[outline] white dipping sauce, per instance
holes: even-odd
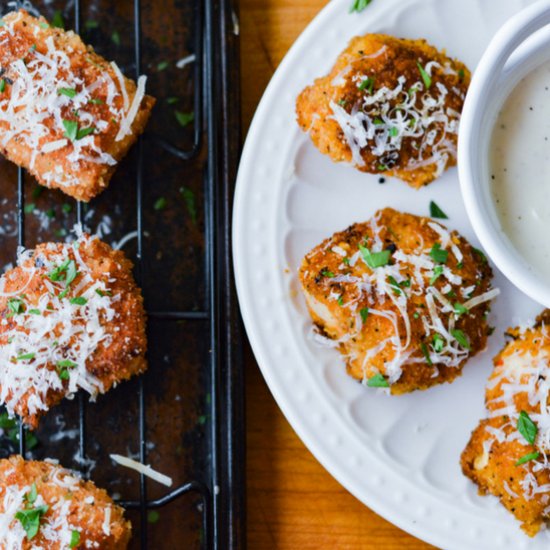
[[[550,277],[550,63],[545,63],[529,74],[519,83],[506,101],[499,115],[493,131],[491,150],[491,182],[498,215],[504,232],[529,265],[542,275]]]

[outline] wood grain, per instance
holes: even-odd
[[[247,476],[248,546],[251,550],[292,549],[398,549],[423,550],[431,547],[403,532],[378,516],[353,497],[327,473],[300,441],[276,405],[256,365],[252,353],[248,351],[246,362],[247,388]],[[306,26],[327,2],[320,0],[240,0],[241,58],[241,70],[243,127],[246,132],[262,94],[274,71],[291,45]]]

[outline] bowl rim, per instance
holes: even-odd
[[[465,102],[461,119],[458,144],[458,171],[462,195],[470,221],[478,238],[490,259],[509,281],[531,298],[550,308],[550,280],[545,280],[544,276],[528,263],[507,237],[501,227],[489,188],[489,171],[487,167],[490,141],[498,112],[520,80],[537,66],[550,59],[550,0],[543,0],[525,9],[506,23],[494,37],[482,58],[473,76]]]

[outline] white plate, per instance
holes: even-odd
[[[473,69],[494,32],[509,17],[531,2],[526,0],[376,0],[361,14],[348,14],[350,0],[333,0],[304,32],[287,55],[267,89],[250,130],[242,158],[235,199],[233,245],[238,294],[248,336],[267,383],[288,420],[314,455],[341,484],[368,506],[403,529],[435,545],[446,548],[547,548],[550,542],[547,530],[531,540],[520,531],[517,521],[491,497],[481,497],[460,471],[459,456],[472,430],[484,413],[483,400],[485,382],[492,367],[492,358],[503,343],[503,331],[507,327],[535,316],[541,309],[496,273],[494,284],[503,290],[493,309],[492,322],[497,328],[487,352],[469,362],[462,377],[452,384],[405,396],[385,397],[347,378],[339,353],[316,346],[309,337],[311,323],[298,285],[297,270],[304,253],[334,232],[369,217],[379,208],[387,206],[427,216],[429,202],[434,199],[451,218],[446,223],[477,244],[461,199],[456,170],[449,170],[440,180],[418,192],[395,180],[379,186],[378,178],[332,162],[316,150],[295,124],[294,101],[303,87],[329,71],[335,59],[351,37],[369,32],[383,32],[403,37],[424,38],[467,63]]]

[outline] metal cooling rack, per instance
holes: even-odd
[[[135,274],[138,284],[144,285],[144,231],[143,226],[144,156],[149,143],[154,142],[174,157],[174,170],[184,163],[196,160],[206,148],[204,167],[204,246],[206,258],[206,308],[198,310],[147,311],[149,319],[169,323],[204,321],[208,325],[209,365],[209,385],[201,390],[210,394],[210,421],[206,430],[209,450],[203,475],[185,483],[157,498],[149,499],[147,479],[141,474],[139,482],[139,499],[118,501],[124,508],[139,512],[139,548],[148,549],[148,512],[164,507],[190,492],[197,495],[202,516],[199,539],[203,548],[229,549],[243,546],[243,466],[244,448],[242,392],[242,374],[240,368],[241,346],[239,336],[239,324],[233,289],[230,255],[230,219],[232,188],[239,150],[238,30],[231,0],[194,0],[192,4],[194,38],[193,101],[196,115],[191,143],[187,148],[181,148],[159,135],[145,134],[135,147],[135,223],[136,233]],[[147,389],[142,376],[137,382],[139,458],[142,463],[147,463],[148,441],[146,396]],[[141,0],[133,0],[133,25],[134,75],[127,74],[136,78],[142,73],[143,44],[142,35],[143,13]],[[89,442],[95,436],[87,427],[87,398],[81,391],[78,395],[78,455],[82,464],[87,460]],[[25,247],[25,175],[22,169],[17,170],[17,244]],[[74,13],[73,28],[79,34],[82,26],[81,0],[74,0],[72,8]],[[27,456],[25,427],[19,423],[19,454]],[[87,205],[77,202],[75,207],[77,222],[84,223]],[[29,3],[19,2],[17,6],[30,7]],[[149,349],[156,344],[149,339]],[[37,2],[33,6],[41,11]]]

